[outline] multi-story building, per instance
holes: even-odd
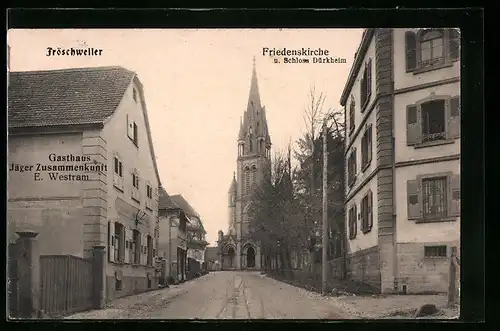
[[[452,246],[459,246],[460,220],[460,40],[457,29],[371,29],[365,30],[340,101],[345,110],[346,126],[346,217],[348,236],[348,265],[350,277],[376,286],[383,292],[446,292],[448,282],[448,257]]]
[[[10,72],[8,110],[9,130],[8,227],[9,237],[13,240],[16,231],[37,231],[37,253],[44,255],[72,255],[91,259],[93,246],[106,246],[107,254],[105,291],[107,300],[156,287],[153,262],[158,238],[157,192],[160,182],[154,152],[142,84],[135,73],[120,67],[97,67],[46,71]]]
[[[186,280],[187,250],[187,226],[190,222],[189,218],[184,210],[174,202],[163,188],[160,188],[159,208],[160,228],[158,249],[160,257],[165,259],[165,269],[163,272],[164,277],[169,276],[178,281],[181,282]]]

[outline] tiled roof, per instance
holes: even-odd
[[[8,121],[11,128],[101,123],[114,113],[124,95],[126,90],[131,83],[136,73],[117,66],[109,67],[82,68],[42,71],[9,72],[8,99]]]
[[[199,218],[199,215],[194,209],[185,199],[182,195],[172,195],[170,198],[172,199],[174,203],[178,206],[190,217],[194,216]]]
[[[163,187],[162,186],[159,190],[159,209],[167,209],[165,210],[172,209],[181,209],[171,198]]]

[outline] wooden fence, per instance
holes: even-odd
[[[41,309],[47,316],[58,316],[92,308],[94,295],[93,282],[93,264],[92,260],[82,258],[70,255],[40,255],[41,295]]]

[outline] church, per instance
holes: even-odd
[[[218,232],[218,248],[221,270],[261,270],[261,251],[258,243],[252,240],[250,234],[248,212],[252,197],[253,190],[269,168],[267,164],[270,160],[271,141],[266,118],[266,108],[261,104],[254,58],[248,103],[245,111],[241,119],[237,143],[237,169],[233,177],[228,193],[228,233],[224,234],[222,230]]]

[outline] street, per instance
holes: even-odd
[[[221,272],[213,272],[200,278],[169,288],[120,299],[104,309],[76,314],[66,318],[73,319],[177,319],[318,319],[327,318],[332,319],[351,318],[344,314],[333,301],[311,292],[266,277],[257,272],[236,272],[225,271]]]

